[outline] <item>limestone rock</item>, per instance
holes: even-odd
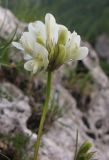
[[[109,62],[109,39],[108,35],[104,34],[101,35],[97,38],[95,48],[98,54],[101,58],[104,58],[108,60]]]
[[[18,37],[26,27],[27,25],[25,23],[21,22],[14,16],[10,10],[2,8],[1,6],[0,8],[0,38],[6,39],[7,41],[7,39],[12,37],[12,35],[13,37],[15,32],[16,32],[16,36]]]
[[[29,136],[33,136],[31,138],[35,141],[37,136],[34,134],[27,128],[26,123],[28,119],[31,114],[31,109],[29,105],[28,104],[28,98],[25,96],[23,94],[20,90],[13,85],[9,83],[4,83],[0,84],[0,133],[3,134],[14,134],[16,131],[20,131],[25,134]]]
[[[60,96],[59,99],[59,106],[63,108],[64,112],[62,117],[57,120],[50,129],[48,133],[47,134],[43,136],[43,144],[41,148],[40,149],[40,159],[47,160],[64,160],[62,159],[68,160],[72,160],[75,148],[75,143],[76,131],[78,128],[79,132],[79,142],[81,143],[86,139],[90,140],[94,144],[94,148],[93,150],[97,151],[96,157],[97,159],[108,160],[109,158],[109,152],[108,148],[109,144],[109,117],[108,119],[109,111],[109,80],[101,68],[99,64],[99,60],[96,53],[91,46],[87,43],[84,44],[90,49],[90,51],[89,56],[85,59],[84,59],[83,63],[88,70],[90,70],[93,79],[96,86],[96,90],[93,91],[90,96],[91,100],[87,107],[89,109],[84,112],[78,110],[76,100],[71,96],[67,90],[63,88],[60,84],[55,85],[54,89],[58,91]]]

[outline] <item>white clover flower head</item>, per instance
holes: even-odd
[[[28,32],[24,32],[21,37],[19,43],[17,42],[13,42],[12,45],[21,50],[24,54],[24,58],[26,61],[24,65],[24,68],[29,71],[32,71],[34,74],[38,71],[43,69],[52,71],[56,69],[63,64],[71,60],[73,61],[77,60],[81,60],[85,58],[87,56],[88,52],[88,48],[86,47],[81,47],[80,44],[81,39],[80,37],[75,31],[72,33],[63,25],[57,24],[55,19],[53,15],[49,13],[45,15],[45,25],[43,22],[39,21],[34,22],[29,24],[28,27]]]

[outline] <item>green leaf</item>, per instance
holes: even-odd
[[[91,150],[92,145],[89,141],[85,141],[81,146],[79,150],[79,154],[87,153],[90,148]]]
[[[73,160],[91,160],[93,157],[95,152],[90,152],[89,150],[91,149],[92,145],[89,141],[85,141],[80,147],[78,151],[77,150],[76,158]]]

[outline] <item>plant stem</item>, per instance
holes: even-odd
[[[38,152],[40,144],[43,131],[44,122],[46,117],[48,106],[50,97],[51,87],[51,83],[52,73],[48,71],[47,86],[46,94],[46,98],[45,103],[43,107],[43,111],[40,122],[38,133],[37,140],[35,146],[34,156],[34,160],[38,160]]]

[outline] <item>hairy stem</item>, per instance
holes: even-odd
[[[44,122],[46,117],[48,106],[50,97],[51,89],[51,83],[52,73],[50,72],[48,72],[47,87],[46,94],[46,98],[45,103],[43,107],[43,113],[42,114],[40,123],[38,133],[37,140],[35,146],[34,156],[34,160],[38,160],[38,152],[40,144],[43,131]]]

